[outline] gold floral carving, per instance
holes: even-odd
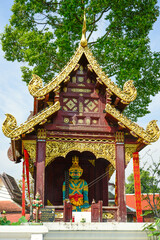
[[[81,124],[85,123],[84,122],[83,119],[78,119],[78,123]]]
[[[109,175],[109,180],[113,174],[115,170],[114,166],[111,164],[110,163],[107,169],[106,169]]]
[[[107,159],[115,168],[115,145],[113,144],[108,144],[89,142],[79,142],[72,140],[74,141],[47,141],[46,144],[46,166],[52,162],[56,157],[66,157],[67,154],[71,151],[80,151],[78,152],[88,151],[92,152],[96,157],[97,158],[103,158]]]
[[[73,138],[75,139],[71,138],[65,137],[65,139],[63,138],[51,137],[47,137],[47,140],[52,140],[57,141],[57,139],[60,141],[64,141],[62,140],[68,141],[72,141],[74,140],[76,142],[83,142],[81,141],[85,142],[89,142],[98,143],[96,142],[102,143],[106,143],[104,144],[108,143],[112,144],[116,142],[112,139],[108,139],[111,137],[113,137],[112,135],[108,135],[109,138],[107,139],[98,139],[82,138]],[[64,135],[69,135],[67,134],[66,134]],[[52,134],[54,133],[53,131]]]
[[[95,168],[95,159],[93,160],[88,160]]]
[[[2,128],[4,135],[14,140],[15,140],[19,139],[21,134],[28,133],[34,130],[34,126],[43,122],[44,118],[45,119],[60,109],[60,103],[57,101],[55,104],[47,108],[46,108],[32,117],[28,120],[19,126],[17,126],[17,123],[15,117],[10,114],[6,114],[7,117],[3,123]]]
[[[75,104],[72,100],[69,100],[66,104],[69,109],[74,109],[72,108],[76,105]]]
[[[55,218],[63,218],[63,212],[55,212]],[[48,205],[48,204],[47,203],[47,205]]]
[[[81,82],[85,81],[84,80],[84,77],[78,77],[78,81]]]
[[[83,113],[83,103],[81,102],[79,102],[79,112],[82,113]]]
[[[25,149],[27,150],[31,160],[34,162],[36,162],[36,140],[23,140],[22,142]]]
[[[116,132],[116,134],[115,138],[117,143],[124,143],[124,132],[118,131],[120,132]]]
[[[116,109],[109,104],[106,104],[105,111],[118,120],[118,122],[121,122],[124,126],[130,130],[131,134],[135,133],[134,134],[143,139],[141,140],[146,144],[150,144],[148,143],[154,142],[158,140],[160,135],[160,131],[156,123],[158,121],[154,120],[150,121],[147,126],[146,130],[145,130],[137,124],[133,122],[121,113]]]
[[[37,134],[37,138],[40,139],[46,139],[47,133],[46,134],[46,129],[41,128],[43,129],[39,128]]]
[[[90,125],[91,121],[88,117],[86,120],[86,124],[89,125]]]
[[[38,99],[43,99],[45,95],[51,91],[55,90],[57,86],[59,86],[61,82],[65,80],[68,76],[75,68],[75,67],[78,63],[83,53],[84,54],[85,54],[91,68],[94,70],[98,77],[97,76],[97,81],[99,81],[103,84],[104,83],[109,90],[110,88],[110,93],[113,93],[121,99],[122,103],[127,104],[132,101],[136,99],[137,93],[135,86],[134,88],[133,81],[131,80],[127,81],[124,85],[123,90],[122,90],[115,85],[102,70],[100,66],[97,62],[92,53],[88,47],[83,47],[80,45],[75,53],[68,63],[62,70],[59,75],[52,79],[47,85],[43,86],[43,84],[42,80],[39,76],[35,75],[33,75],[33,77],[28,86],[28,87],[30,94]]]
[[[64,119],[64,123],[69,123],[69,118],[65,117]]]
[[[111,213],[109,212],[105,212],[102,214],[102,218],[105,219],[113,219],[114,217],[115,216]]]
[[[72,92],[76,92],[80,93],[78,92],[85,93],[90,93],[91,91],[91,89],[82,89],[76,88],[72,88],[71,90]]]
[[[133,153],[136,152],[138,145],[139,144],[125,144],[125,160],[126,166],[128,164],[133,156]]]

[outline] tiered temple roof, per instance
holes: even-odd
[[[137,95],[137,92],[132,80],[127,81],[124,85],[123,90],[122,90],[115,84],[111,80],[105,73],[95,59],[87,45],[87,41],[85,37],[85,20],[84,22],[81,43],[73,56],[68,63],[56,77],[51,80],[48,84],[43,86],[43,81],[38,75],[34,75],[28,86],[29,91],[32,96],[38,101],[43,101],[50,92],[55,98],[56,91],[66,84],[70,81],[70,76],[76,71],[80,68],[80,63],[84,58],[87,65],[87,70],[88,74],[92,74],[96,80],[97,88],[102,88],[106,94],[108,101],[106,99],[105,113],[106,111],[106,118],[107,118],[119,125],[119,129],[123,129],[130,134],[135,137],[137,143],[142,146],[138,149],[142,149],[145,145],[158,140],[160,132],[155,120],[149,122],[146,129],[144,129],[137,124],[133,122],[121,113],[130,102],[134,101]],[[20,138],[20,142],[23,136],[28,134],[35,130],[36,126],[45,124],[45,123],[49,117],[59,111],[61,107],[59,101],[54,99],[52,103],[47,105],[40,110],[36,112],[25,122],[18,127],[15,117],[10,114],[6,114],[6,118],[2,126],[3,134],[16,142]]]

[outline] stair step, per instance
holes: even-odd
[[[96,230],[98,231],[73,231],[67,230],[69,231],[50,231],[44,236],[44,240],[59,240],[57,239],[66,240],[106,240],[104,239],[109,240],[147,240],[147,236],[145,232],[137,231],[103,231],[105,230],[100,231]]]

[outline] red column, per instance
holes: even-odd
[[[116,167],[117,185],[117,194],[118,212],[118,221],[122,222],[126,222],[127,220],[126,202],[125,197],[125,150],[123,133],[119,132],[117,134],[122,136],[118,136],[116,139]]]
[[[133,163],[134,179],[134,184],[135,194],[136,204],[136,208],[137,222],[143,222],[143,217],[141,216],[142,214],[141,197],[141,185],[140,176],[139,159],[139,154],[140,153],[136,152],[134,153],[133,154]]]
[[[37,151],[36,168],[36,193],[39,192],[43,205],[44,205],[44,199],[45,183],[45,164],[46,148],[46,141],[43,139],[38,139],[37,142]]]
[[[23,161],[22,177],[22,216],[25,216],[25,161]]]

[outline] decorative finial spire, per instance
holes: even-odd
[[[84,18],[82,31],[82,35],[81,42],[80,42],[82,47],[86,47],[87,45],[86,32],[86,19],[85,10],[84,12]]]

